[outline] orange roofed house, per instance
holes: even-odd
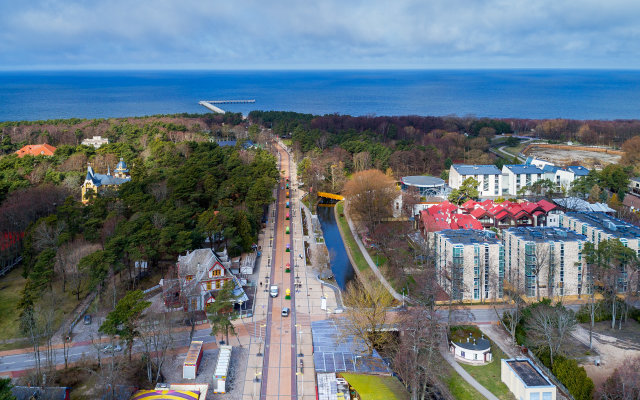
[[[41,155],[46,156],[53,156],[56,150],[55,147],[45,143],[46,144],[31,145],[27,145],[15,152],[21,158],[27,155],[37,156]]]

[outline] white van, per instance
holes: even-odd
[[[273,298],[277,297],[279,293],[278,287],[277,285],[274,285],[270,286],[270,296]]]

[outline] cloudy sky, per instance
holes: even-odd
[[[638,68],[640,64],[640,1],[634,0],[350,0],[100,0],[0,0],[0,70],[34,69],[129,69],[146,68],[169,69],[307,69],[398,68]]]

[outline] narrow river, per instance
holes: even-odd
[[[335,217],[334,211],[334,207],[319,206],[317,209],[317,214],[323,231],[325,242],[329,251],[331,268],[339,287],[344,290],[348,281],[354,278],[354,271],[346,252]]]

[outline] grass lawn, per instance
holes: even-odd
[[[445,381],[451,393],[455,399],[460,400],[471,400],[482,399],[483,397],[480,393],[462,378],[453,368],[449,367],[449,377]]]
[[[12,339],[22,336],[19,332],[19,319],[20,311],[16,308],[21,297],[21,293],[24,287],[26,280],[21,276],[22,268],[17,267],[6,275],[0,278],[0,314],[2,317],[2,323],[0,323],[0,340]]]
[[[371,400],[409,400],[409,394],[403,385],[397,378],[390,376],[364,375],[349,373],[341,373],[342,377],[356,390],[362,399]]]
[[[369,269],[369,266],[359,248],[355,240],[347,222],[346,218],[342,216],[344,209],[344,203],[341,201],[336,204],[336,208],[338,221],[341,231],[344,235],[343,240],[347,245],[348,249],[350,252],[358,270],[363,271]]]
[[[287,147],[291,147],[292,145],[292,139],[282,139],[283,145],[284,143]]]
[[[515,398],[504,383],[501,380],[501,358],[509,358],[494,344],[492,344],[492,353],[493,361],[487,365],[481,366],[473,366],[461,363],[459,363],[462,367],[482,385],[497,397],[503,400],[514,400]]]

